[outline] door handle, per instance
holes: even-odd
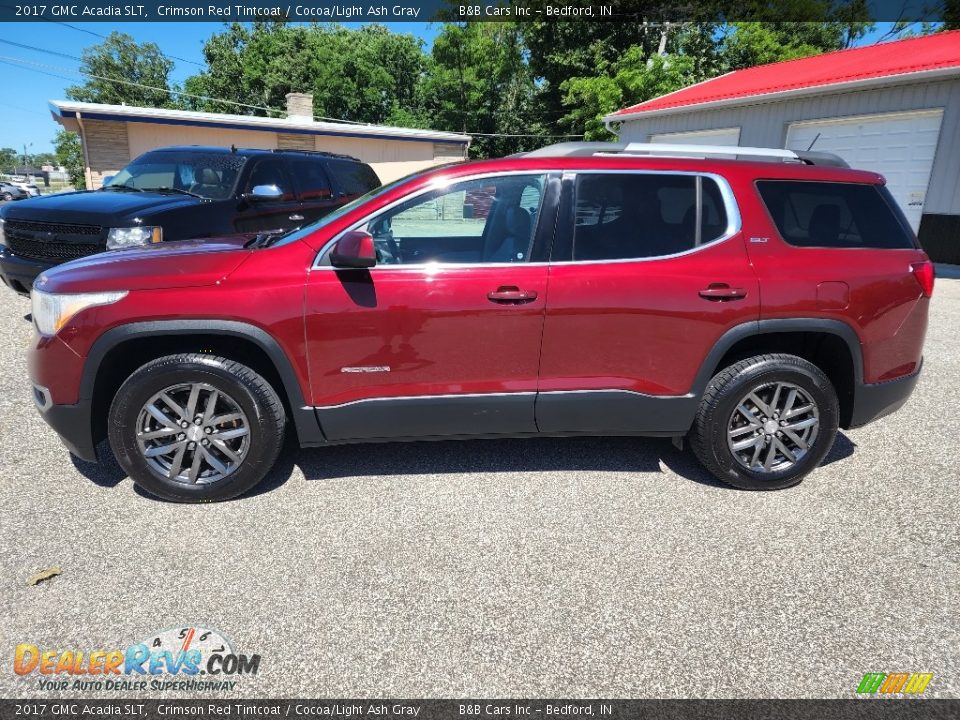
[[[300,214],[291,214],[288,219],[292,221],[300,221],[304,220],[304,216]]]
[[[490,292],[486,295],[490,301],[502,304],[522,304],[531,302],[537,298],[538,292],[522,290],[515,286],[501,286],[495,291]]]
[[[728,284],[722,283],[712,283],[711,285],[699,291],[700,297],[713,301],[721,301],[743,299],[747,294],[747,290],[742,288],[731,288]]]

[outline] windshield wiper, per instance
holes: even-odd
[[[103,186],[100,190],[118,190],[140,192],[144,192],[143,188],[140,188],[123,184],[119,184],[115,185],[111,185]]]
[[[162,187],[158,187],[156,188],[143,188],[144,191],[153,192],[169,192],[187,195],[193,197],[204,199],[204,196],[180,188]]]
[[[260,248],[267,247],[277,240],[293,231],[273,230],[258,233],[254,238],[245,245],[246,248]]]

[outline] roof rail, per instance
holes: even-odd
[[[759,158],[816,165],[825,165],[841,167],[849,167],[843,159],[831,153],[794,151],[785,149],[688,144],[588,142],[565,142],[547,146],[530,152],[516,155],[526,157],[586,157],[600,155],[632,155],[703,158],[709,156],[721,156],[739,158]]]
[[[271,152],[278,153],[297,153],[313,155],[324,157],[349,160],[357,162],[361,162],[359,158],[347,154],[335,153],[327,151],[310,150],[294,148],[273,148]]]

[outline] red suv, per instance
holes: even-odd
[[[933,279],[932,265],[877,174],[838,167],[843,161],[775,150],[733,148],[761,160],[706,158],[732,149],[579,143],[558,145],[521,156],[434,168],[381,188],[300,230],[255,238],[176,242],[103,254],[65,264],[39,277],[32,296],[36,337],[29,363],[37,406],[75,455],[93,462],[98,442],[107,437],[118,462],[141,487],[175,501],[222,501],[258,483],[278,457],[288,422],[302,446],[419,439],[559,435],[627,435],[687,438],[700,461],[721,480],[742,489],[778,489],[797,483],[823,460],[839,428],[857,427],[900,408],[918,381]]]

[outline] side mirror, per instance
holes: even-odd
[[[258,185],[253,187],[251,192],[243,194],[244,199],[254,202],[277,201],[283,199],[283,191],[276,185]]]
[[[376,252],[372,235],[362,230],[355,230],[347,233],[338,240],[331,252],[330,257],[331,263],[334,267],[359,269],[364,268],[373,268],[376,264]]]

